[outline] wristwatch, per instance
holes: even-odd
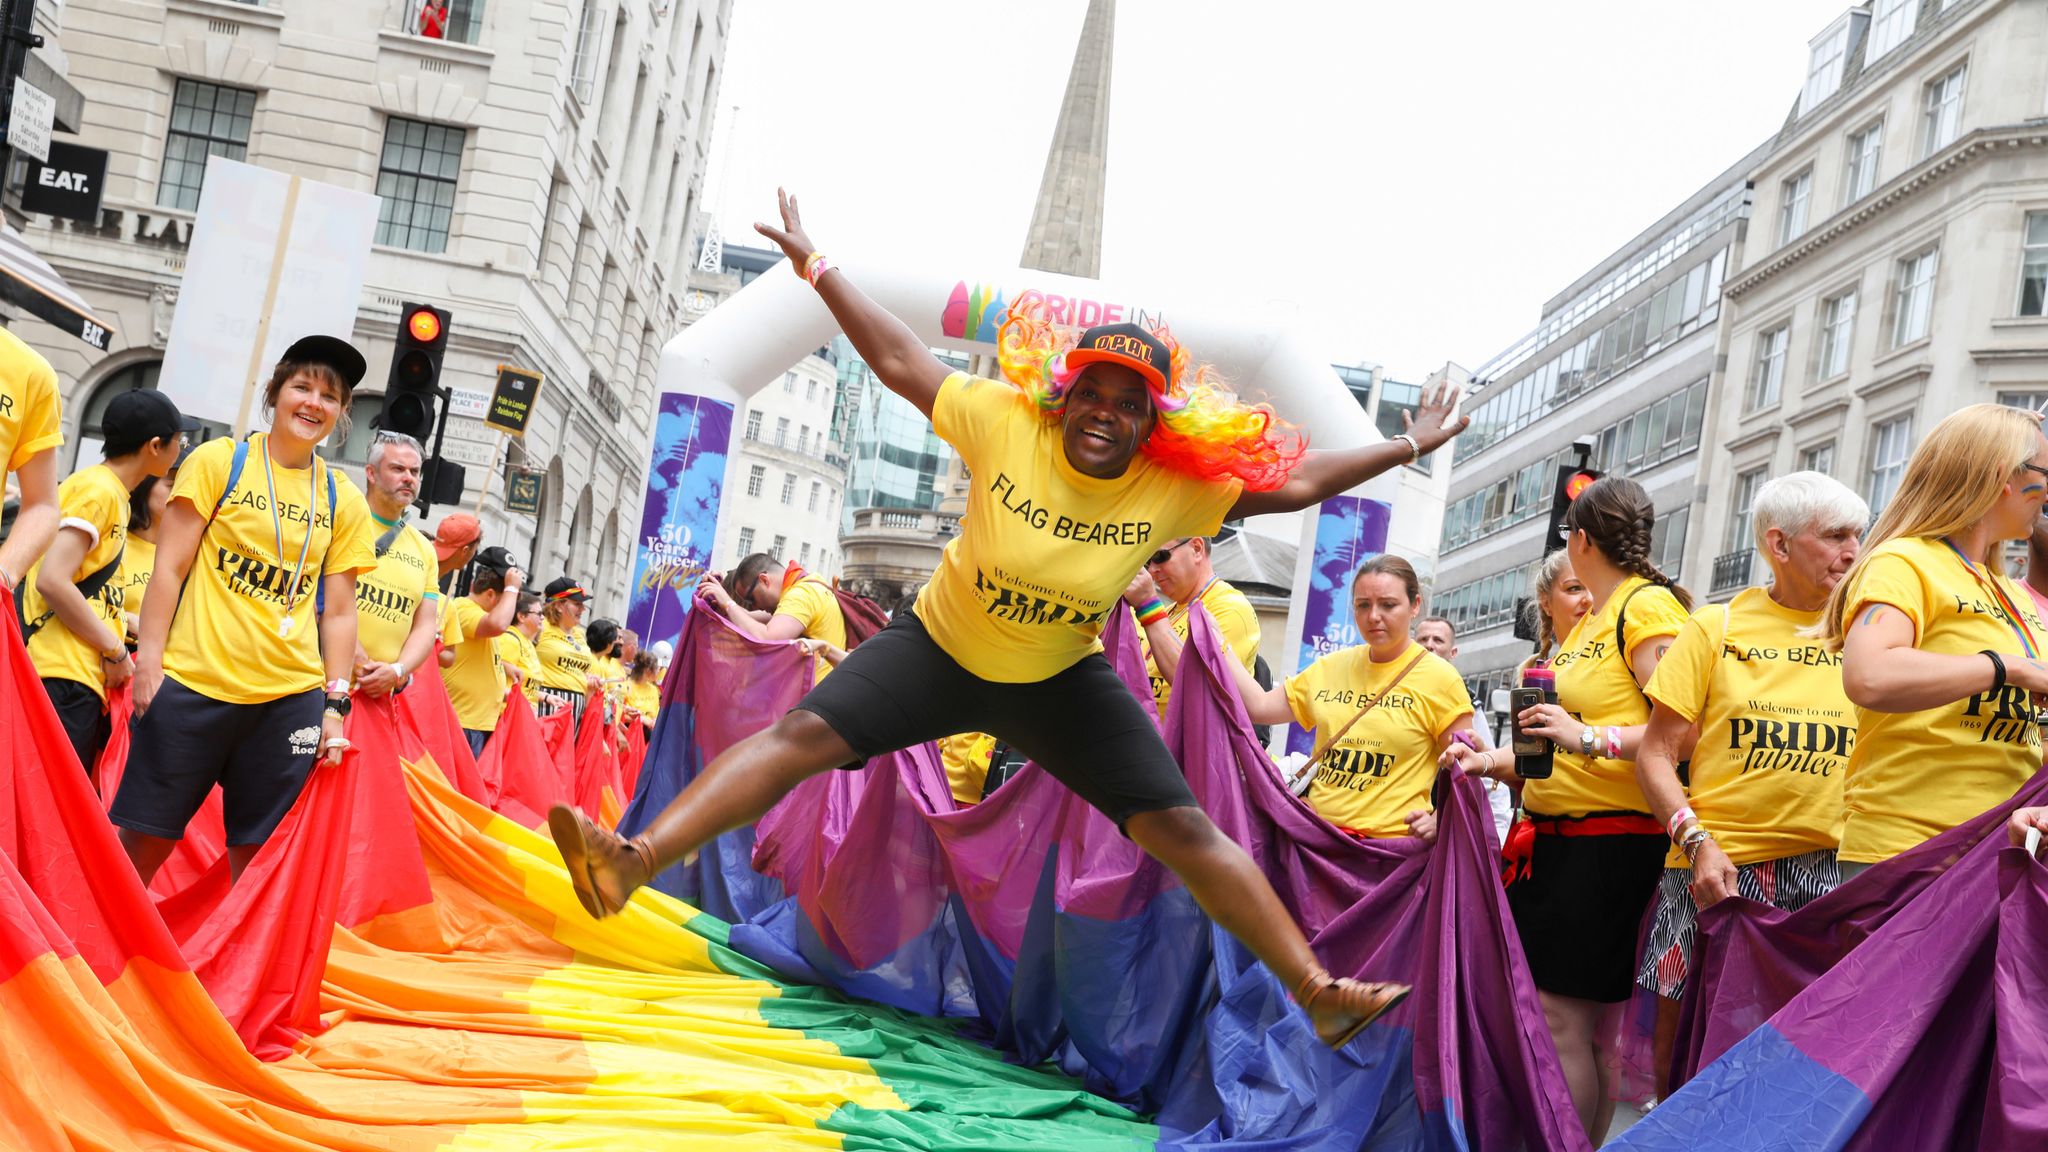
[[[345,719],[349,714],[352,708],[352,700],[347,694],[336,695],[331,694],[326,697],[325,708],[326,712]]]
[[[1580,751],[1582,755],[1589,757],[1593,756],[1596,735],[1594,729],[1590,727],[1582,727],[1579,742]]]

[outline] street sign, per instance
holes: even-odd
[[[536,470],[508,466],[506,504],[507,511],[516,514],[539,514],[544,473]]]
[[[31,160],[28,164],[21,200],[23,211],[89,222],[98,221],[103,184],[108,162],[108,151],[55,141],[49,144],[46,161]]]
[[[22,78],[16,77],[7,140],[9,146],[40,161],[48,161],[56,108],[56,99]]]
[[[542,379],[542,374],[501,365],[495,389],[492,395],[489,412],[483,417],[487,425],[512,435],[523,437]]]
[[[210,157],[158,386],[185,414],[246,429],[256,415],[255,386],[290,344],[307,334],[353,335],[380,202],[377,196],[215,156]]]
[[[482,391],[458,387],[450,389],[449,412],[450,416],[457,416],[481,420],[486,418],[490,404],[491,394]]]
[[[486,444],[463,440],[445,439],[441,445],[440,456],[463,464],[489,468],[496,462],[495,445]]]

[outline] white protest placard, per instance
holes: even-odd
[[[24,79],[16,77],[7,138],[8,146],[47,164],[56,107],[55,99]]]
[[[239,436],[260,418],[258,384],[293,341],[310,334],[325,334],[352,340],[379,207],[379,197],[215,156],[210,158],[158,387],[188,415],[232,425]]]

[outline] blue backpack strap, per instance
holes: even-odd
[[[209,523],[217,515],[238,482],[246,464],[249,451],[249,441],[245,439],[235,443],[231,460],[230,469],[222,492],[209,516]]]
[[[333,528],[338,527],[337,490],[333,469],[325,464],[316,454],[315,459],[316,466],[322,467],[326,477],[327,494],[331,525],[329,549],[331,549]],[[316,577],[316,622],[320,615],[324,614],[324,562],[325,554],[323,554],[321,566]],[[317,520],[317,510],[312,510],[308,515]]]

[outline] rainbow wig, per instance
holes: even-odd
[[[1163,325],[1153,332],[1172,351],[1167,391],[1152,390],[1158,420],[1140,450],[1165,468],[1207,480],[1238,479],[1249,491],[1271,491],[1283,485],[1308,448],[1301,430],[1279,418],[1268,405],[1244,403],[1208,365],[1190,366],[1187,352]],[[1082,331],[1050,322],[1043,296],[1033,289],[1013,303],[998,335],[998,359],[1004,376],[1033,399],[1047,422],[1057,422],[1064,415],[1067,390],[1083,369],[1066,367],[1065,354],[1077,344]]]

